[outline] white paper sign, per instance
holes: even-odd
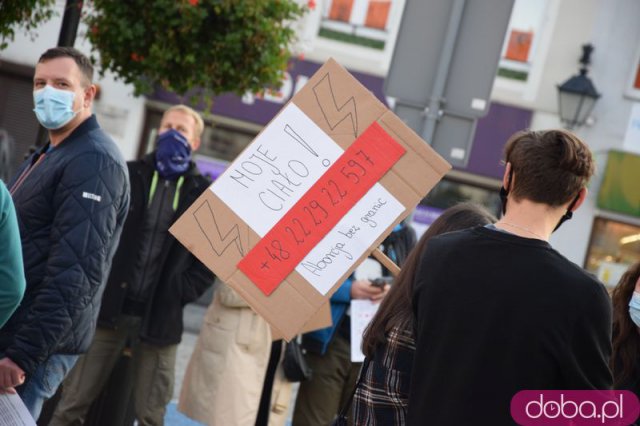
[[[356,259],[363,255],[376,239],[406,208],[381,185],[377,182],[356,204],[320,242],[313,248],[296,269],[307,281],[323,295],[327,293],[335,282],[346,272]]]
[[[291,102],[273,121],[212,185],[210,189],[253,229],[262,238],[295,204],[325,172],[344,151],[297,106]],[[333,285],[373,243],[376,239],[405,210],[404,206],[381,185],[377,182],[367,193],[309,253],[295,269],[324,296]]]
[[[344,151],[331,138],[294,104],[290,103],[231,165],[214,183],[210,189],[253,229],[262,238],[312,186]]]
[[[379,301],[375,303],[367,299],[361,300],[352,300],[350,308],[351,319],[351,362],[363,362],[365,358],[361,350],[363,333],[377,311],[380,305]]]
[[[23,402],[17,394],[0,394],[0,426],[36,426],[36,423],[30,414]]]

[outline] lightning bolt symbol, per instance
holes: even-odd
[[[354,97],[348,98],[346,102],[339,106],[335,97],[329,74],[326,74],[313,88],[314,93],[319,106],[331,130],[333,130],[342,122],[348,118],[350,119],[354,135],[357,136],[358,132],[356,103]]]
[[[239,226],[235,225],[223,236],[214,216],[213,211],[207,200],[201,206],[196,209],[194,216],[201,230],[209,242],[212,249],[218,256],[222,256],[230,245],[234,243],[242,257],[244,254],[240,238]]]

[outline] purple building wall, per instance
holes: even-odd
[[[320,68],[322,64],[304,60],[292,59],[287,71],[290,76],[291,89],[280,103],[258,98],[253,99],[253,103],[248,103],[240,97],[233,94],[222,95],[215,98],[211,112],[214,114],[262,125],[266,125],[273,118],[296,91],[300,89],[299,85],[305,78],[309,78]],[[357,72],[350,73],[372,92],[377,98],[387,105],[383,90],[384,79],[379,77]],[[182,102],[182,98],[175,94],[159,89],[148,97],[153,100],[174,104]]]
[[[501,163],[503,146],[509,137],[515,132],[529,127],[533,111],[497,103],[492,103],[487,115],[479,120],[476,131],[468,165],[460,170],[474,174],[501,179],[504,167]],[[266,125],[305,82],[310,77],[319,69],[322,64],[303,60],[293,59],[288,70],[289,78],[278,102],[255,97],[249,100],[230,94],[222,95],[215,98],[211,112],[214,114],[261,125]],[[350,72],[380,100],[387,105],[383,90],[384,78],[357,72]],[[151,95],[150,99],[173,104],[182,102],[181,97],[169,92],[158,90]]]
[[[459,170],[488,177],[502,179],[504,167],[501,163],[503,147],[510,136],[517,131],[529,128],[533,111],[517,107],[492,102],[488,114],[478,121],[473,143],[467,167]]]

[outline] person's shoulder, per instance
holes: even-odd
[[[153,164],[149,160],[146,155],[145,157],[127,161],[126,164],[128,169],[130,173],[140,171],[153,171]]]
[[[64,154],[68,162],[81,169],[91,169],[97,173],[106,170],[116,169],[123,173],[124,176],[128,175],[127,165],[119,149],[116,144],[108,134],[98,127],[89,131],[81,136],[81,140],[69,147],[71,149]]]
[[[187,176],[187,181],[193,182],[190,184],[197,189],[200,193],[207,189],[211,185],[212,181],[209,177],[202,175],[193,163]]]
[[[566,275],[567,279],[571,279],[572,282],[594,286],[602,286],[601,282],[592,274],[568,259],[553,248],[549,253],[552,260],[558,266],[557,270],[562,271],[562,273]]]
[[[5,213],[9,208],[11,197],[9,191],[4,182],[4,181],[0,180],[0,219],[3,219],[2,218]]]
[[[473,241],[478,237],[472,232],[472,229],[454,231],[434,236],[429,239],[421,256],[421,262],[428,262],[435,261],[440,262],[444,259],[450,256],[457,256],[460,250],[466,249],[473,246]]]
[[[453,245],[473,240],[478,238],[475,227],[468,229],[460,230],[444,233],[433,237],[429,240],[429,244],[448,245]]]
[[[106,133],[103,129],[98,127],[92,130],[87,134],[91,142],[92,147],[96,150],[110,156],[115,157],[120,163],[124,165],[126,163],[123,158],[121,153],[115,142],[110,135]]]
[[[554,273],[562,273],[561,281],[564,283],[563,288],[567,290],[572,299],[582,297],[586,300],[595,300],[599,303],[604,302],[608,303],[610,299],[604,285],[591,273],[582,268],[578,265],[572,262],[554,250],[552,252],[555,257],[554,261],[558,263]]]
[[[204,185],[208,186],[213,182],[210,178],[199,173],[197,173],[191,176],[194,180],[196,182],[200,185]]]
[[[0,200],[3,200],[8,198],[9,196],[10,198],[10,194],[5,182],[2,180],[0,180]]]

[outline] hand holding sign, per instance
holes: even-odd
[[[287,340],[297,334],[353,270],[417,204],[444,174],[451,167],[401,121],[334,61],[330,60],[309,81],[217,180],[179,220],[170,231],[224,281],[232,287]]]

